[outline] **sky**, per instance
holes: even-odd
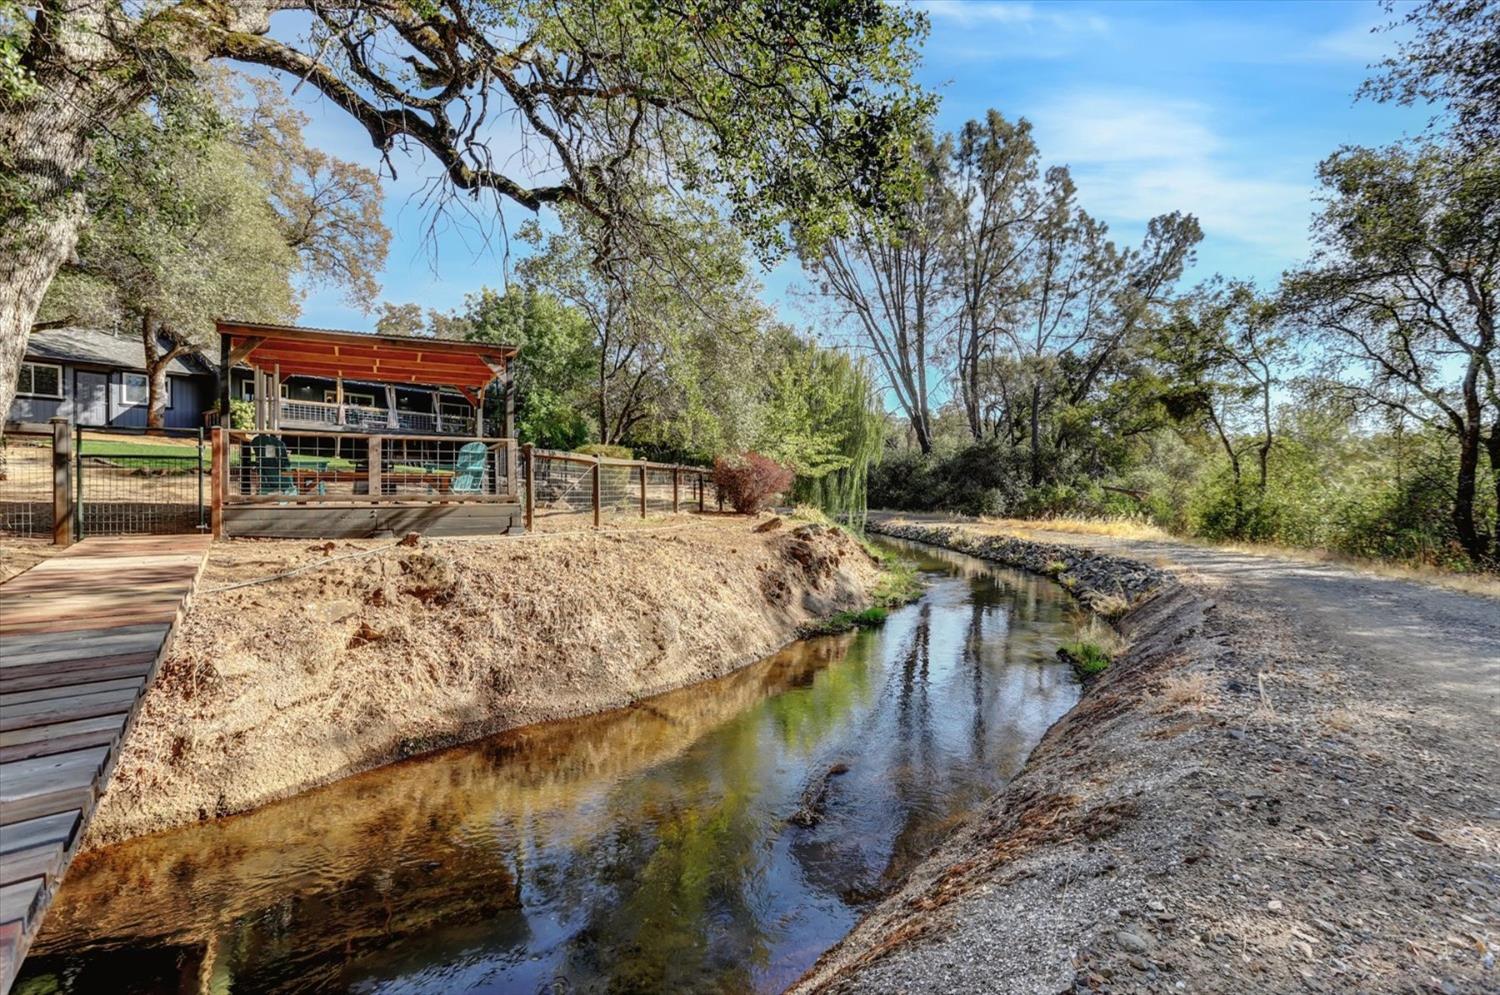
[[[1422,130],[1425,111],[1353,100],[1369,65],[1394,49],[1394,36],[1370,30],[1392,19],[1375,0],[1250,3],[1048,3],[933,0],[921,4],[932,20],[917,79],[941,97],[936,127],[949,132],[992,109],[1031,120],[1044,162],[1071,167],[1082,207],[1106,222],[1120,245],[1138,244],[1150,217],[1178,209],[1198,216],[1205,234],[1189,283],[1220,273],[1269,285],[1306,255],[1308,223],[1316,207],[1316,164],[1343,144],[1380,145]],[[385,182],[385,220],[394,235],[383,278],[384,300],[450,310],[483,285],[499,287],[525,245],[503,237],[532,215],[512,205],[498,218],[492,201],[470,204],[472,216],[431,230],[432,212],[423,205],[432,165],[398,153],[393,159],[398,176]],[[379,163],[362,128],[304,87],[295,97],[311,117],[307,139],[339,156],[375,167]],[[762,276],[766,299],[788,320],[811,327],[818,315],[805,299],[799,266],[790,259]],[[364,329],[375,319],[334,289],[310,291],[299,318],[304,325]]]

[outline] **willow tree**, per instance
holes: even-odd
[[[786,233],[815,242],[846,227],[852,217],[885,211],[907,195],[909,138],[932,103],[910,80],[925,19],[904,7],[880,2],[827,3],[816,0],[433,0],[373,0],[334,5],[302,0],[147,0],[42,0],[34,5],[5,0],[0,5],[0,411],[12,402],[19,358],[44,293],[74,246],[86,216],[81,177],[99,137],[176,81],[191,78],[214,59],[259,65],[320,94],[363,126],[380,157],[410,148],[438,167],[437,199],[485,195],[532,210],[567,203],[599,220],[606,237],[633,218],[634,206],[617,184],[622,170],[640,168],[725,197],[738,223],[768,257],[779,252]]]
[[[771,371],[758,449],[795,470],[794,496],[862,529],[868,508],[868,479],[870,468],[879,460],[885,440],[886,418],[880,404],[878,386],[868,364],[840,350],[824,348],[812,342],[790,338],[778,364]]]

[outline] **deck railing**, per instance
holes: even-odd
[[[394,411],[365,405],[282,399],[278,409],[278,424],[284,429],[307,428],[317,430],[344,428],[371,431],[386,429],[398,432],[412,432],[466,436],[474,433],[475,423],[472,411],[458,412],[447,406],[439,412]]]
[[[230,431],[221,432],[223,454],[216,451],[214,495],[225,505],[265,504],[276,505],[327,504],[445,504],[479,502],[514,502],[518,501],[517,446],[511,439],[403,434],[355,435],[333,431]]]

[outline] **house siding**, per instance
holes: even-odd
[[[107,417],[103,423],[89,423],[87,427],[145,428],[147,424],[147,404],[125,404],[124,395],[124,374],[131,371],[116,369],[107,371],[98,367],[41,360],[62,366],[62,398],[16,396],[7,419],[16,422],[42,423],[58,416],[74,421],[76,415],[74,403],[77,371],[107,374]],[[171,405],[164,413],[164,423],[167,428],[195,429],[204,426],[204,414],[215,402],[214,377],[210,375],[167,375],[167,381],[171,396]]]

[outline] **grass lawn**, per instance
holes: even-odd
[[[108,459],[123,466],[157,469],[182,469],[191,467],[195,458],[199,456],[196,440],[187,443],[126,441],[115,439],[99,439],[86,437],[81,441],[80,454]],[[209,450],[205,446],[202,452],[202,465],[206,467],[209,461]]]

